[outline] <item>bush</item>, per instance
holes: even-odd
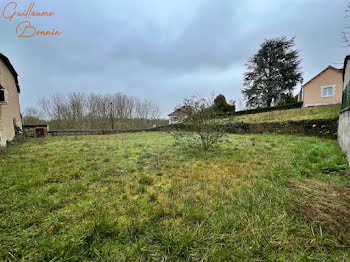
[[[224,126],[220,125],[221,120],[220,118],[221,114],[215,109],[215,104],[221,104],[215,100],[213,106],[213,98],[206,98],[199,96],[192,96],[192,97],[184,99],[183,104],[184,111],[187,117],[181,125],[177,125],[172,134],[175,140],[175,146],[196,147],[202,147],[205,151],[209,151],[213,146],[222,140],[225,135]]]
[[[224,95],[220,94],[215,98],[213,107],[215,111],[216,111],[220,114],[226,115],[226,114],[235,112],[235,104],[233,104],[231,105],[226,102],[226,99]]]
[[[17,124],[16,119],[13,119],[13,127],[14,125],[15,136],[11,142],[12,143],[21,143],[26,141],[27,140],[27,136],[26,135],[22,130]]]
[[[349,83],[343,91],[342,98],[342,105],[341,109],[345,109],[349,107],[350,107],[350,86]]]

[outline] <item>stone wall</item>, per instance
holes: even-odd
[[[305,120],[299,121],[280,122],[262,123],[254,123],[234,122],[225,124],[225,128],[226,132],[236,134],[259,133],[272,132],[270,133],[288,134],[308,136],[315,136],[323,138],[337,139],[338,118],[334,119]],[[102,135],[123,133],[132,132],[141,132],[164,131],[169,131],[175,128],[185,129],[190,130],[190,128],[180,124],[176,125],[164,126],[146,129],[126,130],[57,130],[49,131],[49,134],[54,136],[63,135]]]
[[[338,117],[333,119],[327,119],[305,120],[298,121],[276,122],[254,123],[235,123],[235,122],[227,124],[226,127],[227,132],[232,133],[237,133],[241,134],[248,133],[261,133],[268,132],[282,134],[288,134],[310,136],[315,136],[323,138],[327,138],[336,139],[337,137],[338,121]]]
[[[348,161],[350,164],[350,108],[347,108],[340,113],[339,120],[339,126],[338,131],[339,143],[342,149],[347,156]]]
[[[38,134],[37,129],[41,129],[43,130],[43,134],[40,135],[44,137],[48,135],[48,126],[44,125],[23,125],[23,130],[24,134],[28,137],[38,137]]]
[[[120,130],[49,130],[51,131],[47,132],[53,136],[66,135],[103,135],[114,134],[123,133],[142,132],[163,131],[167,131],[171,129],[171,127],[167,125],[168,126],[163,126],[152,128],[140,129]]]

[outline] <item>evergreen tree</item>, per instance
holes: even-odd
[[[284,37],[278,37],[280,38],[267,39],[262,43],[258,52],[251,57],[246,65],[246,71],[244,74],[244,88],[242,92],[246,99],[248,107],[256,107],[265,106],[269,107],[273,104],[282,104],[287,103],[292,100],[294,87],[303,81],[300,65],[301,60],[299,56],[299,51],[294,49],[294,37],[288,40]]]
[[[224,95],[220,94],[214,99],[214,109],[222,113],[235,112],[235,104],[233,103],[232,105],[228,104]]]

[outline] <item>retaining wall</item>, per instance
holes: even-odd
[[[346,155],[349,163],[350,165],[350,106],[346,109],[342,110],[339,116],[339,124],[338,131],[339,143],[342,149]]]
[[[317,136],[322,138],[326,138],[337,139],[338,117],[333,119],[324,119],[304,120],[298,121],[276,122],[254,123],[234,123],[227,124],[226,128],[227,132],[232,133],[260,133],[269,132],[283,134],[289,134],[311,136]]]
[[[66,135],[105,135],[112,134],[125,133],[142,132],[163,131],[165,131],[170,130],[169,126],[161,126],[159,127],[142,129],[138,129],[120,130],[49,130],[51,131],[47,132],[53,136]]]
[[[235,122],[229,123],[224,125],[224,129],[229,133],[241,134],[254,133],[262,133],[267,132],[283,134],[289,134],[309,136],[318,136],[318,137],[335,139],[337,138],[338,118],[332,119],[306,120],[299,121],[256,123]],[[102,135],[123,133],[132,132],[141,132],[164,131],[169,131],[175,128],[191,130],[190,126],[178,125],[162,126],[160,127],[144,129],[126,130],[57,130],[49,131],[50,134],[54,136],[63,135]]]

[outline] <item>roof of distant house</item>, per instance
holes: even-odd
[[[304,84],[302,85],[305,86],[308,84],[320,75],[326,71],[326,70],[331,69],[335,70],[341,73],[343,70],[344,69],[339,69],[334,67],[330,65],[329,66],[324,69],[324,70],[319,73],[314,77],[310,80]]]
[[[167,115],[170,116],[185,116],[187,115],[186,111],[186,107],[185,106],[181,106],[183,107],[178,108],[173,112]]]
[[[0,54],[0,58],[5,64],[6,65],[13,76],[15,80],[17,91],[19,93],[20,93],[20,89],[18,79],[18,75],[16,71],[12,65],[10,61],[6,56],[1,53]]]

